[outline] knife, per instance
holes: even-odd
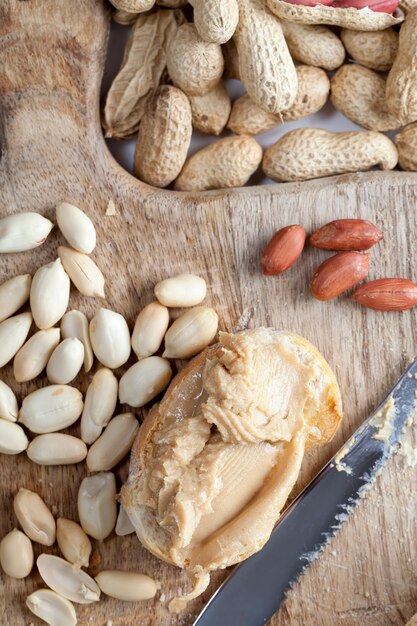
[[[362,424],[335,456],[325,465],[311,482],[282,514],[269,540],[261,550],[237,566],[214,594],[195,621],[193,626],[260,626],[268,621],[279,607],[289,586],[319,554],[329,542],[364,494],[372,485],[378,472],[391,456],[416,403],[417,375],[417,357],[377,408]]]

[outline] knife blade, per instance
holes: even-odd
[[[282,514],[269,540],[261,550],[237,566],[214,594],[195,621],[193,626],[259,626],[266,623],[279,607],[289,587],[324,548],[337,531],[366,491],[371,487],[378,472],[391,456],[416,402],[417,357],[400,378],[385,398],[330,461],[325,464],[318,474]]]

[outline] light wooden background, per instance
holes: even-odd
[[[347,296],[325,304],[311,299],[307,283],[314,269],[328,254],[308,248],[297,266],[284,276],[264,279],[260,272],[260,253],[275,229],[297,221],[310,230],[336,217],[364,217],[375,221],[385,231],[385,241],[374,250],[370,277],[400,275],[417,280],[416,223],[417,175],[400,173],[355,175],[295,185],[282,185],[192,196],[154,190],[138,183],[115,163],[103,142],[99,124],[98,97],[109,17],[99,0],[3,0],[0,6],[0,56],[3,65],[0,80],[0,215],[34,209],[53,219],[55,203],[64,199],[82,207],[95,220],[99,241],[94,256],[106,276],[106,306],[125,314],[131,327],[138,310],[152,299],[152,287],[159,278],[191,270],[205,277],[210,287],[207,302],[218,310],[222,329],[232,330],[244,316],[251,326],[267,325],[299,332],[316,344],[335,369],[342,389],[346,418],[334,441],[306,458],[296,493],[378,402],[417,351],[416,312],[376,313],[360,308]],[[417,469],[404,469],[404,461],[397,457],[382,474],[374,491],[347,522],[331,545],[296,585],[271,623],[275,626],[401,626],[417,609]],[[13,527],[12,498],[20,485],[38,490],[57,515],[76,518],[76,494],[86,467],[43,468],[32,465],[22,456],[0,458],[0,530],[2,535]],[[130,606],[107,598],[93,606],[77,607],[80,624],[127,626],[188,626],[226,573],[214,575],[210,589],[181,616],[170,616],[160,600]],[[112,537],[96,546],[91,573],[110,567],[137,569],[158,578],[168,599],[187,586],[185,575],[148,554],[132,536],[125,538]],[[0,623],[9,626],[40,624],[24,607],[23,597],[42,583],[35,573],[23,582],[3,578],[0,590]],[[40,265],[54,259],[61,236],[54,230],[46,244],[34,252],[1,256],[0,282],[18,273],[33,272]],[[71,306],[92,315],[101,303],[72,294]],[[15,388],[20,399],[40,383],[15,386],[8,367],[0,375]],[[105,215],[109,200],[115,204],[116,216]],[[85,390],[90,376],[80,376],[76,382]],[[116,469],[120,481],[126,476],[126,463]]]

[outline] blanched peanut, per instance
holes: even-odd
[[[34,558],[32,545],[30,539],[22,532],[16,529],[12,529],[0,542],[0,564],[5,574],[13,578],[20,579],[24,578],[29,575],[30,571],[32,570]]]
[[[56,532],[56,525],[52,514],[44,502],[38,494],[25,488],[21,488],[16,495],[13,502],[13,506],[15,514],[25,533],[30,539],[43,545],[50,546],[55,542]]]

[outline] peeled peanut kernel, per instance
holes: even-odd
[[[26,600],[26,605],[32,613],[44,621],[50,626],[76,626],[77,622],[76,612],[71,602],[62,596],[49,589],[39,589],[28,596]]]
[[[115,369],[124,364],[129,359],[131,348],[129,330],[126,321],[122,315],[108,309],[101,308],[92,319],[90,323],[90,339],[94,353],[100,362],[107,367]]]
[[[101,472],[84,478],[80,486],[78,494],[78,512],[81,525],[84,531],[90,536],[100,541],[105,539],[113,530],[116,522],[117,514],[116,491],[116,483],[114,474],[110,472]]]
[[[56,526],[54,518],[52,514],[44,502],[38,494],[25,488],[20,488],[13,501],[13,506],[15,514],[26,535],[34,541],[46,546],[50,546],[55,542],[56,532]]]
[[[107,425],[113,414],[117,403],[118,389],[118,382],[112,371],[107,368],[100,368],[94,375],[86,393],[84,407],[81,419],[81,437],[86,443],[91,444],[99,437],[103,428]]]
[[[168,331],[165,336],[165,350],[162,357],[183,359],[193,356],[209,345],[216,335],[218,327],[218,317],[214,309],[207,307],[196,307],[177,318]]]
[[[168,307],[192,307],[202,302],[206,296],[207,289],[206,282],[203,278],[192,274],[183,274],[163,280],[156,284],[154,291],[156,297],[160,303]]]
[[[57,525],[57,542],[60,550],[66,560],[78,567],[88,567],[92,548],[90,540],[79,524],[71,520],[63,518],[59,518],[56,523]]]
[[[32,544],[29,538],[22,532],[17,529],[13,529],[0,541],[0,564],[5,574],[13,578],[22,579],[29,575],[30,571],[32,570],[34,558]]]
[[[83,409],[83,401],[81,392],[76,388],[66,385],[49,385],[33,392],[24,398],[19,415],[19,421],[22,423],[34,433],[41,434],[58,431],[63,429],[73,424],[80,416]]]
[[[94,250],[96,243],[96,233],[94,225],[88,216],[80,208],[68,203],[64,202],[57,205],[56,210],[56,217],[58,226],[65,238],[72,248],[82,253],[89,254]]]
[[[61,260],[65,270],[79,292],[88,297],[105,298],[104,288],[105,280],[101,271],[93,260],[87,255],[67,247],[58,246],[58,255]]]
[[[83,604],[89,604],[99,600],[100,596],[100,589],[92,578],[87,573],[80,569],[75,567],[60,557],[48,554],[41,554],[37,560],[37,565],[39,573],[44,581],[52,590],[71,601]]]
[[[111,419],[103,434],[98,438],[88,451],[87,460],[87,466],[90,472],[97,471],[106,471],[112,469],[120,460],[124,458],[131,448],[133,444],[139,425],[133,413],[121,414]]]
[[[51,355],[47,365],[46,374],[51,383],[66,384],[72,381],[78,374],[82,366],[84,359],[84,347],[81,341],[76,338],[67,338],[57,346]]]
[[[14,376],[17,382],[26,382],[32,380],[38,376],[46,366],[53,351],[59,343],[60,336],[60,332],[59,328],[51,328],[46,330],[41,330],[35,333],[20,349],[14,357],[13,368]]]
[[[46,239],[54,225],[51,221],[39,214],[34,212],[23,212],[9,215],[0,219],[0,253],[23,252],[35,248],[42,244]]]
[[[115,534],[118,536],[126,536],[135,532],[134,527],[129,518],[124,507],[120,504],[118,516],[115,529]]]
[[[158,588],[156,582],[148,576],[134,572],[119,571],[113,570],[103,570],[95,578],[102,592],[109,596],[120,600],[129,601],[138,601],[151,599],[155,596]]]
[[[74,337],[78,339],[83,343],[84,349],[84,368],[86,372],[90,371],[93,364],[94,358],[89,335],[89,326],[87,317],[81,311],[73,310],[64,315],[61,321],[61,333],[63,339]]]
[[[24,343],[29,332],[32,322],[32,317],[31,313],[23,313],[7,319],[0,323],[0,368],[7,364],[15,355]]]
[[[23,429],[17,424],[11,421],[0,419],[0,454],[14,455],[18,454],[27,449],[29,442]]]
[[[15,394],[12,390],[7,384],[0,380],[0,418],[12,422],[16,422],[18,415],[18,406]]]
[[[121,403],[126,403],[133,407],[141,407],[145,405],[158,395],[162,391],[166,388],[172,376],[172,369],[169,361],[161,357],[152,356],[141,360],[129,368],[121,378],[119,384],[119,398]]]
[[[139,360],[152,355],[158,351],[168,327],[169,323],[169,310],[158,302],[153,302],[141,310],[137,318],[132,336],[132,348]]]
[[[30,295],[30,305],[34,320],[36,325],[43,330],[51,327],[62,318],[68,306],[70,291],[70,279],[63,267],[60,259],[56,259],[55,261],[39,268],[36,272],[32,280]]]
[[[32,278],[30,274],[17,276],[8,280],[0,285],[0,323],[18,311],[29,298],[31,282]]]
[[[84,442],[76,437],[61,433],[50,433],[37,436],[30,443],[27,449],[27,454],[30,460],[40,465],[45,465],[49,466],[58,465],[64,465],[78,463],[87,457],[87,448]]]

